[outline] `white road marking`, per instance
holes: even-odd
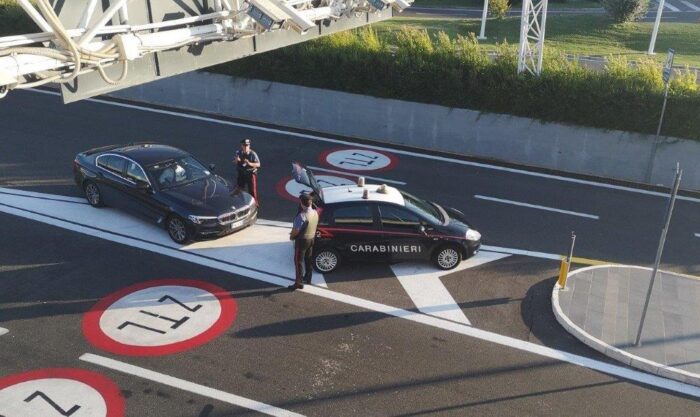
[[[680,0],[683,4],[694,11],[700,11],[700,7],[697,6],[692,3],[689,2],[684,0]]]
[[[244,266],[152,241],[147,240],[143,237],[135,238],[124,235],[124,230],[119,226],[120,220],[113,221],[120,213],[107,210],[97,210],[79,205],[71,205],[71,210],[57,211],[48,204],[37,204],[35,199],[9,195],[0,204],[0,211],[80,233],[205,266],[274,285],[285,286],[290,283],[289,278],[261,269],[267,267],[267,263],[263,263],[256,268]],[[312,295],[400,318],[493,343],[595,370],[618,377],[695,397],[700,398],[700,388],[634,370],[513,338],[482,330],[434,317],[335,292],[318,286],[306,286],[298,292]],[[106,213],[110,219],[101,219],[98,225],[84,224],[88,211],[80,209],[91,209],[93,213]],[[139,228],[132,229],[137,235],[144,229],[152,228],[158,236],[165,235],[164,231],[139,221]],[[79,221],[58,217],[77,210],[75,216]],[[107,230],[109,226],[116,231]]]
[[[570,215],[594,219],[598,220],[600,216],[588,214],[564,210],[543,206],[514,201],[479,195],[473,196],[478,199],[508,204],[542,210],[560,213]]]
[[[700,233],[696,233],[694,234],[695,236],[696,237],[700,238]]]
[[[89,353],[84,353],[79,359],[86,362],[130,375],[135,376],[185,391],[258,412],[267,415],[281,417],[305,417],[300,414],[247,398],[202,385],[133,365],[112,359]]]
[[[675,12],[679,12],[680,10],[680,9],[667,2],[665,2],[663,6],[671,11]]]
[[[380,150],[397,154],[461,165],[470,166],[554,180],[630,192],[641,194],[668,198],[668,193],[651,191],[630,187],[602,183],[586,180],[528,171],[521,169],[512,168],[450,158],[386,147],[362,144],[363,148]],[[151,108],[144,105],[127,104],[98,99],[86,99],[85,101],[167,115],[218,124],[232,126],[273,133],[323,142],[353,146],[358,146],[357,143],[314,135],[288,131],[282,129],[270,128],[243,123],[221,120],[211,117],[200,116],[174,111]],[[678,195],[677,199],[696,203],[700,203],[700,198],[696,198]],[[49,95],[60,96],[60,92],[32,89],[28,90]]]
[[[9,331],[9,330],[5,328],[0,327],[0,336],[4,335],[10,332]]]
[[[440,278],[450,274],[504,258],[510,255],[482,252],[464,261],[455,269],[448,271],[440,271],[430,264],[422,263],[401,263],[390,266],[399,281],[418,309],[424,313],[467,325],[471,325],[471,323],[444,285]]]
[[[310,169],[315,172],[325,172],[345,175],[355,177],[362,177],[383,182],[401,185],[406,185],[406,182],[377,177],[370,176],[355,172],[349,172],[330,169],[312,166],[306,166]]]

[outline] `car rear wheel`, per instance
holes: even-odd
[[[452,245],[448,245],[440,248],[433,254],[433,261],[437,267],[443,270],[449,270],[453,269],[460,263],[461,259],[461,255],[459,249]]]
[[[325,248],[318,251],[315,255],[313,259],[313,265],[314,269],[319,272],[324,274],[333,272],[339,267],[341,259],[339,254],[336,250],[329,248]]]
[[[84,186],[84,190],[85,196],[90,205],[94,207],[100,207],[104,206],[103,199],[99,187],[95,183],[91,181],[87,181]]]
[[[185,221],[180,217],[176,215],[170,215],[166,221],[166,227],[169,234],[172,240],[179,244],[184,244],[191,240],[191,233]]]

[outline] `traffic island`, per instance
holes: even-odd
[[[563,289],[558,282],[552,291],[552,304],[555,317],[564,328],[588,346],[612,358],[644,371],[700,387],[700,278],[666,271],[659,271],[652,292],[639,346],[635,342],[652,272],[651,268],[619,265],[597,265],[576,270],[569,273]]]

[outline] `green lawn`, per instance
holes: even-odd
[[[646,56],[653,23],[638,23],[616,24],[604,15],[581,15],[579,16],[550,16],[547,20],[545,45],[571,54],[583,56],[597,56],[624,55],[632,59]],[[700,25],[693,23],[674,23],[662,22],[656,44],[657,59],[663,62],[668,48],[674,48],[676,52],[675,63],[700,67]],[[427,29],[431,34],[442,30],[452,36],[459,34],[466,35],[470,32],[479,33],[480,19],[451,19],[411,18],[398,17],[391,20],[380,23],[376,27],[381,36],[390,36],[390,32],[405,25]],[[488,20],[486,27],[486,35],[488,39],[480,42],[487,50],[495,48],[495,44],[505,42],[518,45],[520,18],[508,18],[501,20]]]
[[[456,7],[475,8],[483,7],[483,0],[415,0],[414,5],[420,7]],[[564,2],[548,2],[548,9],[584,8],[601,8],[600,3],[594,0],[571,0]],[[521,9],[521,2],[513,6],[513,9]]]

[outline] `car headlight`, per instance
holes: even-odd
[[[189,215],[188,218],[191,221],[196,224],[202,224],[208,221],[216,220],[217,218],[218,217],[206,216],[201,216]]]
[[[473,229],[468,229],[465,236],[467,240],[474,241],[479,241],[481,238],[481,234],[477,231]]]

